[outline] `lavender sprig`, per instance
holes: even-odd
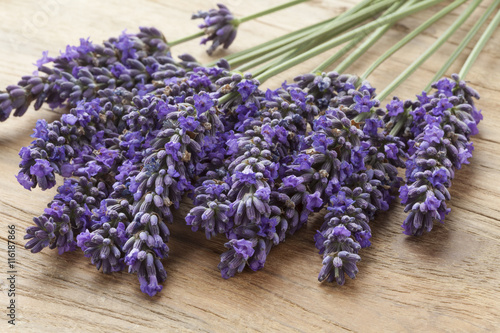
[[[203,19],[205,22],[199,25],[199,29],[204,29],[204,33],[207,37],[202,39],[201,44],[205,44],[209,41],[213,41],[211,46],[207,50],[207,52],[210,56],[217,47],[222,46],[225,50],[231,45],[235,38],[237,33],[237,28],[240,24],[257,18],[295,5],[303,2],[307,0],[295,0],[240,18],[235,18],[226,6],[222,4],[217,4],[218,9],[211,9],[208,11],[199,11],[192,15],[192,19]],[[203,35],[203,33],[198,33],[172,42],[171,45],[175,45],[180,43]]]
[[[345,274],[354,279],[358,271],[356,264],[362,258],[357,254],[360,249],[370,246],[371,230],[368,224],[378,210],[387,210],[391,199],[389,192],[385,187],[388,183],[384,173],[376,169],[369,169],[351,175],[345,182],[343,187],[335,194],[331,196],[328,208],[329,212],[325,217],[325,222],[315,236],[316,246],[323,255],[323,265],[317,280],[331,282],[335,280],[339,285],[345,284]]]
[[[131,179],[130,189],[133,194],[134,200],[132,212],[134,219],[128,226],[126,230],[129,238],[123,247],[125,254],[125,263],[129,268],[129,272],[137,272],[141,285],[141,290],[151,296],[155,294],[163,288],[157,284],[165,279],[163,266],[159,260],[166,257],[168,253],[167,243],[170,233],[166,225],[163,221],[172,222],[173,218],[170,206],[179,207],[182,193],[192,188],[191,181],[203,145],[211,143],[209,138],[219,131],[223,130],[222,124],[218,118],[214,106],[215,102],[206,94],[194,96],[194,106],[187,104],[178,104],[166,113],[163,127],[152,142],[142,162],[144,166],[142,171]]]
[[[221,257],[219,268],[223,277],[228,278],[233,276],[247,265],[253,270],[261,269],[264,265],[268,254],[272,246],[284,241],[285,233],[289,228],[288,221],[277,204],[287,200],[286,195],[279,195],[276,191],[277,187],[275,183],[282,172],[280,165],[290,159],[290,154],[298,149],[301,137],[306,131],[306,117],[313,117],[317,109],[312,103],[312,98],[308,98],[306,93],[297,87],[285,85],[274,91],[268,90],[261,102],[263,108],[258,112],[262,120],[247,118],[240,126],[247,129],[244,133],[235,135],[227,144],[227,152],[233,156],[228,169],[231,178],[227,180],[231,186],[227,196],[231,204],[229,214],[234,224],[226,234],[230,241],[224,245],[229,249]]]
[[[468,159],[472,156],[473,145],[469,137],[478,133],[477,126],[482,117],[479,111],[475,108],[473,98],[479,98],[478,94],[459,79],[457,75],[453,75],[453,81],[445,78],[432,85],[437,90],[430,96],[422,95],[418,97],[423,104],[419,113],[414,113],[413,118],[415,138],[409,141],[411,155],[406,164],[407,168],[406,173],[407,183],[400,188],[400,196],[402,204],[406,204],[405,211],[409,213],[403,224],[404,233],[408,235],[421,235],[432,230],[434,219],[444,223],[445,216],[450,210],[446,205],[446,201],[451,199],[448,189],[455,174],[456,170],[469,163]]]
[[[76,235],[88,228],[92,225],[92,210],[99,207],[102,200],[106,198],[109,192],[108,186],[104,183],[92,178],[88,180],[83,176],[77,181],[74,179],[67,179],[64,184],[58,188],[58,193],[51,202],[40,217],[34,217],[35,226],[28,227],[24,239],[29,239],[25,247],[35,253],[40,252],[43,248],[48,247],[51,249],[58,248],[59,254],[74,250],[76,245]]]
[[[38,186],[43,190],[53,187],[55,183],[55,174],[59,174],[65,177],[87,175],[87,178],[94,176],[99,172],[108,173],[111,166],[119,156],[114,150],[107,148],[113,146],[119,133],[118,127],[124,128],[122,117],[124,112],[122,107],[107,103],[102,107],[99,98],[87,103],[82,103],[61,117],[61,121],[55,121],[49,124],[44,120],[38,120],[33,135],[36,139],[30,147],[23,147],[19,154],[22,159],[17,179],[27,190]],[[98,152],[96,156],[94,151]]]
[[[94,223],[91,227],[92,233],[87,229],[77,236],[77,244],[84,252],[85,256],[91,258],[92,264],[96,265],[98,270],[102,267],[103,273],[108,273],[120,271],[124,268],[123,259],[124,255],[122,249],[127,239],[126,234],[126,228],[130,219],[131,206],[127,200],[106,199],[101,202],[101,206],[99,210],[95,210],[93,218]]]
[[[5,92],[0,92],[0,121],[5,121],[14,109],[14,116],[22,116],[27,110],[31,103],[35,102],[34,106],[37,111],[45,102],[52,108],[63,106],[66,102],[71,106],[75,106],[82,100],[88,101],[96,97],[98,91],[107,88],[123,87],[130,90],[134,87],[143,85],[151,82],[153,72],[168,70],[176,70],[180,68],[170,56],[168,47],[162,34],[156,28],[140,28],[140,32],[136,34],[128,34],[124,32],[119,38],[111,38],[102,45],[94,44],[87,39],[80,39],[80,46],[67,46],[66,50],[60,56],[53,58],[44,52],[43,57],[36,62],[37,70],[47,75],[41,76],[37,73],[23,77],[17,85],[8,86]],[[52,63],[54,67],[48,68],[47,63]]]

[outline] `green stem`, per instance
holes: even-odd
[[[261,44],[254,48],[242,51],[238,54],[232,57],[226,57],[230,65],[233,66],[255,58],[261,55],[272,51],[278,48],[288,44],[296,40],[305,36],[309,35],[313,29],[309,29],[302,32],[294,34],[285,38],[276,39],[275,41]],[[328,24],[327,22],[322,25]]]
[[[333,63],[340,59],[343,55],[347,53],[359,43],[364,37],[364,35],[359,35],[361,36],[356,37],[346,45],[340,50],[327,59],[313,70],[312,73],[320,73],[322,72]]]
[[[311,47],[311,43],[314,46],[318,45],[324,42],[330,38],[328,37],[322,37],[324,38],[319,38],[292,50],[288,52],[283,56],[277,59],[253,72],[254,76],[258,75],[262,73],[276,65],[286,60],[288,60],[303,52]],[[359,36],[362,38],[356,38],[340,50],[334,54],[331,58],[333,62],[340,58],[355,46],[364,36]],[[369,0],[365,0],[348,10],[343,13],[336,18],[340,19],[346,17],[365,7],[374,1]],[[351,22],[350,24],[345,26],[345,29],[349,28],[355,24],[355,22]],[[397,2],[402,1],[400,0],[396,0]],[[322,31],[326,31],[326,29]]]
[[[500,0],[495,0],[488,8],[485,12],[471,29],[444,65],[435,75],[423,91],[429,92],[431,88],[432,83],[436,82],[437,80],[441,78],[458,57],[469,43],[489,17],[493,12],[496,7],[500,4]]]
[[[377,67],[398,50],[434,23],[453,10],[464,3],[467,0],[457,0],[452,3],[434,15],[393,46],[388,50],[373,63],[360,77],[361,81],[365,80]]]
[[[294,0],[296,1],[291,1],[278,6],[273,7],[269,9],[254,14],[238,19],[233,20],[235,21],[236,26],[240,24],[268,14],[293,6],[309,0]]]
[[[418,68],[448,39],[467,19],[481,2],[481,0],[474,0],[469,6],[449,28],[437,39],[433,45],[429,48],[417,59],[404,71],[392,82],[376,97],[381,101],[384,100],[387,96],[405,80]]]
[[[262,11],[254,14],[238,19],[234,19],[232,22],[235,27],[242,23],[246,22],[259,17],[290,7],[303,2],[307,1],[309,0],[296,0]],[[205,35],[205,31],[200,31],[193,34],[168,43],[170,47],[192,40],[201,37]]]
[[[361,56],[375,43],[389,30],[393,23],[389,23],[384,26],[377,28],[373,34],[363,43],[351,54],[339,64],[335,70],[339,73],[343,72],[353,63]],[[401,5],[401,1],[397,1],[397,2],[387,9],[386,11],[382,16],[382,18],[396,11]],[[416,0],[410,0],[401,8],[403,9],[407,7]]]
[[[189,41],[205,35],[204,31],[199,31],[199,32],[174,41],[172,42],[168,42],[168,44],[170,47]]]
[[[224,103],[228,101],[232,98],[236,96],[237,96],[238,93],[236,92],[231,92],[233,93],[229,93],[223,96],[218,99],[218,105],[222,105]]]
[[[255,78],[263,82],[274,75],[283,71],[316,55],[326,51],[351,39],[367,31],[372,30],[384,24],[397,21],[402,18],[441,2],[444,0],[425,0],[404,10],[402,10],[364,25],[348,32],[316,47],[294,58],[284,62],[272,69]]]
[[[276,59],[264,65],[252,72],[252,76],[256,76],[264,72],[283,61],[284,61],[290,57],[295,51],[296,50],[291,50],[283,55],[283,56]]]
[[[311,31],[336,19],[339,16],[337,16],[298,30],[276,38],[272,40],[268,41],[247,49],[234,53],[228,55],[223,58],[229,60],[236,58],[253,51],[262,49],[262,48],[282,42],[286,44],[289,40],[293,40],[311,32]],[[206,65],[208,67],[216,65],[218,60],[211,62]]]
[[[500,10],[490,23],[478,42],[477,43],[467,59],[460,72],[459,77],[463,80],[472,66],[472,65],[485,45],[488,40],[491,36],[500,22]]]
[[[401,114],[400,118],[396,123],[392,129],[389,133],[390,136],[396,136],[400,132],[403,127],[403,126],[407,121],[409,119],[407,118],[411,116],[409,112],[410,109],[405,109],[404,113],[402,114]]]
[[[261,56],[251,60],[237,67],[237,70],[243,71],[243,72],[281,55],[291,50],[295,50],[299,48],[311,48],[311,45],[303,43],[289,43],[277,49],[276,49],[271,52],[265,53]],[[345,24],[341,27],[335,30],[334,35],[337,35],[357,25],[360,22],[354,21]],[[313,47],[318,45],[325,41],[327,37],[316,37],[318,38],[311,37],[312,44]]]
[[[338,19],[343,19],[349,16],[370,5],[376,4],[376,1],[364,0],[363,0],[355,6],[346,11],[339,15]],[[322,30],[320,29],[316,30],[320,33],[327,33],[330,29],[335,28],[335,22],[333,22],[329,24],[331,25],[324,26]],[[321,43],[315,43],[316,39],[310,39],[310,40],[304,43],[303,44],[306,49],[308,49]]]
[[[259,60],[252,63],[253,66],[263,63],[290,50],[303,45],[303,44],[315,39],[324,37],[329,34],[342,32],[355,25],[360,23],[374,15],[374,13],[386,8],[395,0],[384,0],[380,2],[359,11],[347,17],[333,21],[329,26],[329,29],[317,29],[320,30],[302,37],[278,49],[269,52],[269,49],[262,50],[257,54],[265,54],[257,59]],[[228,62],[233,66],[235,62],[242,63],[256,55],[251,53],[250,54],[246,54],[242,57]],[[252,68],[247,66],[245,67]]]
[[[294,33],[277,38],[269,42],[263,43],[252,48],[238,52],[237,54],[227,56],[225,59],[230,63],[231,67],[257,57],[265,53],[270,52],[278,48],[288,44],[298,39],[308,35],[313,31],[319,27],[326,25],[334,19],[324,22],[320,25],[316,25],[303,31],[298,31]]]
[[[361,35],[361,36],[355,38],[340,50],[327,59],[313,70],[312,72],[323,72],[329,65],[333,63],[339,59],[345,54],[351,50],[358,42],[364,38],[365,37]],[[369,4],[369,1],[364,1],[357,6],[361,6],[360,7]],[[349,11],[348,11],[343,14],[340,16],[344,16],[349,15]],[[351,8],[352,12],[355,12],[356,8]]]

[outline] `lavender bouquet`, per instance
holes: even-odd
[[[184,222],[194,231],[202,230],[208,238],[226,238],[218,267],[225,279],[242,272],[246,266],[255,271],[263,268],[272,248],[284,242],[307,223],[311,214],[328,211],[313,240],[322,257],[318,280],[345,284],[345,276],[356,278],[361,249],[371,246],[370,223],[379,211],[386,211],[398,193],[408,215],[402,226],[406,235],[418,235],[431,230],[434,220],[442,221],[448,212],[449,187],[456,171],[472,157],[472,137],[482,116],[473,101],[480,96],[462,80],[500,19],[495,16],[460,74],[435,82],[433,92],[425,91],[413,101],[394,98],[384,107],[380,102],[442,44],[473,12],[480,2],[475,0],[442,37],[379,95],[365,78],[384,60],[435,21],[463,3],[459,0],[450,4],[385,53],[362,76],[341,73],[382,36],[392,24],[403,17],[441,1],[435,0],[401,2],[386,0],[374,4],[366,0],[341,15],[204,66],[187,53],[174,60],[169,48],[202,35],[196,34],[169,43],[157,28],[141,28],[137,34],[124,33],[99,45],[83,39],[54,58],[45,53],[37,63],[38,71],[0,93],[0,121],[25,114],[32,102],[36,110],[46,103],[51,108],[67,107],[68,112],[55,121],[37,120],[31,146],[21,148],[18,181],[25,189],[55,187],[57,176],[65,178],[51,203],[26,231],[26,248],[35,253],[47,248],[57,249],[60,254],[78,249],[104,274],[122,271],[137,274],[141,291],[153,297],[160,291],[167,275],[163,260],[169,256],[168,240],[172,236],[167,225],[175,221],[173,211],[189,198],[193,205]],[[234,40],[239,23],[303,2],[299,0],[236,20],[225,6],[192,15],[205,21],[201,26],[207,35],[202,44],[212,40],[209,55],[219,46],[228,47]],[[297,76],[292,84],[285,82],[275,89],[261,90],[261,82],[311,57],[343,43],[348,44],[311,72]],[[373,29],[378,28],[333,71],[323,72]],[[405,180],[398,176],[398,168],[406,168]],[[384,12],[376,21],[364,22],[373,15]],[[241,72],[259,65],[254,74]],[[490,6],[483,19],[494,10]],[[464,49],[461,45],[452,58]]]

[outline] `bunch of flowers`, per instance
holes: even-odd
[[[108,88],[122,87],[129,90],[135,87],[139,88],[152,81],[152,76],[156,71],[172,70],[174,76],[179,68],[170,56],[169,49],[162,33],[154,28],[141,28],[138,34],[129,34],[124,32],[117,38],[111,38],[101,45],[95,44],[86,39],[80,39],[80,46],[68,46],[58,57],[50,57],[47,52],[43,52],[43,57],[36,62],[37,70],[33,75],[24,76],[16,85],[7,86],[6,92],[0,94],[0,121],[5,121],[14,110],[14,116],[22,116],[33,101],[36,111],[46,102],[52,109],[66,105],[74,107],[82,100],[90,100],[97,96],[98,91]],[[48,67],[49,62],[53,67]]]
[[[174,61],[164,35],[155,28],[141,28],[138,34],[124,34],[98,45],[82,38],[79,46],[68,46],[60,56],[51,59],[46,52],[37,63],[38,71],[0,94],[0,120],[23,115],[33,101],[37,110],[46,102],[51,108],[67,106],[70,111],[51,123],[44,120],[37,121],[32,144],[20,150],[21,163],[17,179],[25,189],[40,187],[43,191],[56,186],[56,174],[65,178],[54,198],[26,233],[26,248],[35,253],[47,248],[58,249],[59,254],[79,248],[103,274],[126,269],[138,276],[141,291],[152,296],[162,290],[161,283],[168,277],[163,262],[169,253],[170,224],[175,220],[171,209],[179,209],[185,195],[194,203],[184,222],[194,231],[203,230],[207,238],[222,234],[226,239],[218,267],[223,278],[229,278],[249,267],[255,271],[263,268],[271,249],[283,242],[307,223],[310,215],[326,208],[327,212],[313,239],[323,259],[318,280],[345,284],[345,275],[353,279],[358,272],[359,250],[370,246],[371,230],[369,223],[379,211],[386,211],[398,191],[409,215],[403,224],[405,234],[418,235],[431,230],[434,220],[443,220],[448,211],[445,201],[450,200],[449,187],[455,171],[468,162],[473,149],[470,137],[478,132],[477,125],[482,118],[473,101],[479,95],[456,75],[436,82],[432,94],[423,93],[414,101],[395,98],[383,108],[380,102],[396,84],[391,84],[378,98],[369,82],[355,75],[316,71],[298,76],[292,84],[285,82],[276,89],[261,90],[260,81],[324,50],[374,27],[373,22],[311,49],[304,54],[287,60],[290,45],[300,45],[302,33],[278,40],[273,55],[285,51],[284,63],[264,68],[257,77],[230,69],[230,64],[244,59],[220,60],[213,66],[202,66],[190,55],[184,54]],[[202,26],[209,35],[202,43],[213,39],[209,54],[220,45],[227,47],[235,37],[237,24],[303,1],[298,0],[238,20],[233,18],[226,6],[192,16],[205,19]],[[438,0],[427,0],[404,7],[391,6],[380,20],[390,25],[399,17],[427,7]],[[335,23],[327,22],[302,30],[321,40],[327,32],[344,26],[349,17],[339,17]],[[389,7],[390,1],[386,1],[364,8],[362,4],[352,10],[353,23],[359,22],[375,9],[379,11]],[[254,63],[266,63],[270,56],[250,52],[246,57]],[[397,168],[406,168],[405,184],[399,176]],[[477,4],[476,0],[466,14],[470,15]],[[175,45],[194,36],[169,43]],[[378,31],[370,43],[380,37]]]

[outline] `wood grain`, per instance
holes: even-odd
[[[476,149],[470,164],[458,172],[451,191],[451,211],[444,225],[437,225],[431,233],[419,238],[404,237],[400,226],[405,216],[401,207],[396,202],[388,213],[380,214],[372,224],[373,234],[372,247],[362,251],[359,276],[342,287],[316,282],[321,260],[314,246],[313,236],[323,214],[316,214],[305,228],[272,251],[263,270],[256,272],[247,271],[229,280],[223,280],[216,267],[223,249],[224,238],[208,240],[200,233],[193,233],[182,223],[189,205],[177,211],[170,244],[171,253],[166,265],[169,277],[160,295],[152,298],[140,292],[136,276],[124,273],[103,276],[78,251],[58,256],[56,252],[47,250],[35,255],[23,248],[22,232],[49,202],[55,191],[24,191],[14,178],[19,161],[18,150],[31,142],[30,135],[37,119],[55,120],[60,116],[46,108],[0,124],[0,245],[1,331],[8,329],[20,332],[123,332],[127,331],[278,332],[476,332],[500,330],[500,156],[500,112],[500,60],[500,31],[496,31],[467,78],[483,97],[478,103],[486,119],[479,126],[481,133],[473,139]],[[34,70],[32,64],[45,49],[52,55],[83,36],[98,41],[117,35],[124,29],[133,32],[140,26],[156,26],[171,40],[196,32],[196,23],[189,20],[190,14],[198,9],[214,7],[215,1],[114,1],[52,0],[46,2],[3,0],[0,15],[0,87],[16,83],[21,76]],[[227,52],[218,52],[217,56],[237,51],[337,14],[354,5],[357,1],[313,1],[243,24],[236,41]],[[460,13],[461,7],[411,42],[380,67],[370,78],[373,85],[381,90],[433,42]],[[490,2],[486,0],[479,9],[445,45],[395,92],[401,98],[411,98],[424,87]],[[8,224],[16,225],[18,273],[17,322],[15,328],[7,324],[6,241]],[[387,48],[437,10],[429,9],[405,19],[397,24],[347,72],[360,74]],[[274,87],[298,74],[307,72],[329,55],[324,53],[266,82],[265,87]],[[239,16],[259,11],[271,5],[266,1],[222,0]],[[196,40],[173,48],[174,54],[191,53],[203,63],[210,60]],[[466,57],[462,55],[448,73],[457,72]]]

